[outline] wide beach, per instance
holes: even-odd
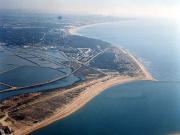
[[[71,104],[68,104],[62,109],[54,113],[54,115],[49,118],[46,119],[39,123],[29,127],[25,127],[24,129],[17,130],[15,133],[15,135],[24,135],[28,134],[32,132],[48,125],[56,121],[64,118],[70,115],[82,107],[86,104],[96,96],[108,88],[120,84],[128,83],[133,81],[144,80],[152,80],[152,78],[140,77],[127,77],[124,76],[120,77],[112,77],[114,78],[109,77],[112,79],[105,78],[105,80],[101,79],[100,79],[97,81],[89,83],[92,84],[86,88],[85,92],[84,92],[70,103]],[[84,87],[90,84],[87,83],[83,86],[77,86],[80,87]],[[76,86],[75,88],[72,89],[76,89]],[[109,80],[106,80],[107,79]]]
[[[90,82],[86,82],[68,90],[66,91],[69,91],[73,89],[85,88],[85,91],[82,93],[76,98],[73,101],[66,105],[62,108],[55,112],[54,115],[46,119],[39,123],[35,124],[32,126],[23,127],[25,128],[23,129],[18,130],[14,133],[17,135],[28,134],[39,129],[48,125],[54,122],[64,118],[70,115],[78,110],[85,105],[91,100],[99,94],[105,90],[113,86],[120,84],[128,83],[133,81],[148,80],[155,81],[155,80],[142,64],[132,55],[127,51],[121,49],[122,52],[129,55],[133,60],[139,67],[142,72],[142,74],[135,76],[137,77],[123,76],[108,76],[104,78],[101,78],[97,80],[94,80]],[[97,25],[98,24],[93,24],[91,25],[84,26],[73,28],[71,28],[68,32],[71,34],[76,35],[78,34],[77,31],[78,30],[82,28],[89,27],[93,25]]]

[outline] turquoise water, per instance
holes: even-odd
[[[139,58],[140,58],[145,65],[159,82],[144,81],[129,83],[130,84],[119,85],[108,89],[96,97],[84,107],[75,113],[68,117],[52,124],[33,133],[33,135],[51,135],[49,134],[58,135],[108,135],[164,135],[172,133],[180,133],[180,74],[179,37],[176,22],[163,20],[159,21],[149,20],[135,20],[133,21],[124,21],[116,23],[112,23],[85,28],[80,30],[79,33],[86,36],[100,39],[111,42],[113,44],[127,49]]]

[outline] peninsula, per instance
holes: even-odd
[[[61,40],[57,35],[57,29],[53,29],[49,32],[44,32],[36,44],[30,45],[17,46],[15,49],[4,45],[0,48],[3,53],[9,57],[14,55],[13,59],[19,59],[25,63],[24,65],[19,65],[1,73],[0,77],[1,85],[9,87],[0,91],[2,93],[24,91],[32,91],[29,92],[18,94],[11,97],[5,98],[0,102],[0,125],[10,127],[15,135],[25,135],[50,124],[65,117],[70,115],[79,109],[103,91],[115,85],[126,83],[139,80],[155,80],[150,74],[139,60],[127,51],[116,47],[107,42],[74,34],[75,30],[76,29],[66,28],[61,31]],[[62,86],[62,83],[70,80],[75,77],[79,79],[70,84]],[[25,77],[13,76],[19,73],[23,76],[23,72],[32,73]],[[38,77],[34,77],[38,72],[41,72]],[[19,81],[14,82],[14,78]],[[33,77],[35,81],[30,81]],[[14,65],[13,61],[10,65]],[[47,89],[44,91],[40,91],[43,89]],[[49,74],[46,76],[43,74]],[[36,89],[42,89],[37,91]]]

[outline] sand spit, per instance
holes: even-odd
[[[23,130],[21,127],[20,130],[15,130],[15,135],[25,135],[30,133],[36,130],[46,126],[56,121],[64,118],[65,117],[70,115],[82,107],[96,96],[106,89],[116,85],[130,82],[140,80],[150,80],[150,78],[143,78],[142,76],[136,77],[120,76],[116,77],[112,77],[108,76],[108,77],[101,79],[97,80],[95,84],[90,86],[91,87],[87,87],[85,91],[82,93],[70,103],[66,105],[55,113],[54,115],[46,119],[39,123],[37,123],[31,126],[24,127]]]
[[[109,75],[103,78],[101,78],[96,80],[94,79],[92,85],[87,84],[90,82],[85,82],[84,85],[80,84],[70,89],[69,90],[77,88],[85,88],[85,89],[80,95],[73,99],[70,103],[66,104],[63,108],[57,109],[58,111],[54,113],[55,114],[46,119],[38,123],[36,123],[30,126],[23,126],[23,127],[18,129],[15,131],[15,135],[25,135],[30,133],[34,131],[44,127],[56,121],[64,118],[70,115],[75,112],[82,107],[99,94],[105,90],[115,85],[127,83],[134,81],[143,80],[155,80],[151,75],[146,69],[141,62],[136,59],[136,57],[135,57],[127,51],[121,49],[124,53],[128,54],[132,59],[139,67],[140,68],[141,74],[134,76],[136,77],[124,76],[111,76]],[[96,24],[92,24],[92,25],[88,25],[79,27],[76,27],[69,29],[68,33],[73,35],[77,34],[77,30],[85,27],[89,27]]]

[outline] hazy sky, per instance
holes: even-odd
[[[73,13],[92,14],[110,15],[119,16],[161,16],[178,17],[178,11],[180,8],[180,0],[0,0],[0,9],[18,9],[38,11],[45,12],[60,12],[58,13],[65,12]]]

